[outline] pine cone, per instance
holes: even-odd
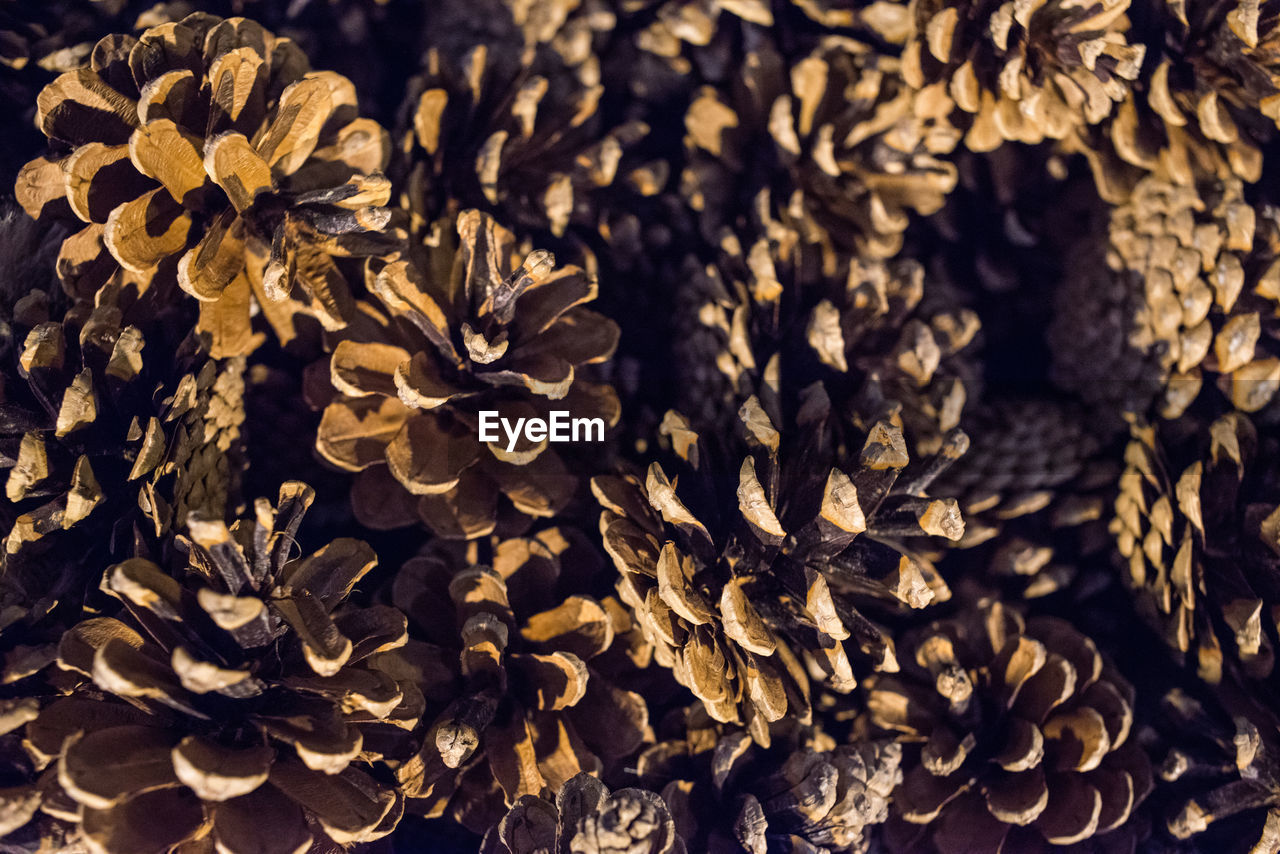
[[[882,258],[898,253],[910,211],[928,215],[938,210],[957,179],[954,165],[939,158],[952,151],[958,136],[942,116],[903,80],[899,62],[858,41],[837,37],[824,38],[808,55],[790,64],[765,37],[756,36],[742,61],[740,77],[720,88],[701,87],[685,116],[687,163],[680,185],[689,206],[702,216],[704,236],[713,244],[722,225],[740,219],[743,211],[752,210],[757,219],[787,221],[823,258],[822,271],[831,273],[837,249]],[[758,195],[761,185],[768,187],[770,194]]]
[[[1273,317],[1280,302],[1280,266],[1274,262],[1280,247],[1280,215],[1270,206],[1255,207],[1244,200],[1242,184],[1233,180],[1195,190],[1148,177],[1138,184],[1131,201],[1115,209],[1112,220],[1109,263],[1118,276],[1138,274],[1145,298],[1132,340],[1141,349],[1160,348],[1166,377],[1162,416],[1175,419],[1195,401],[1205,380],[1213,380],[1235,408],[1248,412],[1258,411],[1271,400],[1280,384],[1280,352]]]
[[[668,413],[661,428],[686,465],[678,478],[670,478],[658,462],[651,465],[644,483],[630,474],[593,478],[592,488],[603,508],[600,525],[606,548],[620,573],[617,590],[654,647],[654,657],[702,701],[717,721],[743,723],[761,744],[769,743],[768,723],[789,714],[805,722],[811,715],[810,674],[843,694],[857,685],[850,655],[879,670],[897,670],[892,640],[857,609],[856,601],[920,607],[950,595],[934,568],[897,542],[899,537],[929,533],[957,539],[964,530],[953,502],[923,497],[931,478],[963,449],[964,435],[954,436],[943,453],[897,483],[909,460],[899,420],[889,413],[866,432],[844,432],[819,384],[804,392],[793,429],[751,396],[738,413],[746,441],[723,452],[699,438],[680,414]]]
[[[1158,768],[1158,790],[1170,802],[1163,822],[1165,831],[1175,839],[1197,842],[1199,850],[1260,852],[1275,849],[1280,842],[1280,810],[1275,805],[1280,792],[1280,769],[1275,738],[1243,715],[1230,716],[1215,703],[1207,706],[1180,689],[1173,689],[1162,698],[1159,718],[1162,741],[1168,745],[1167,753]],[[1274,733],[1274,717],[1268,725]]]
[[[1198,2],[1156,4],[1145,12],[1149,33],[1143,40],[1156,54],[1148,58],[1143,72],[1107,121],[1076,136],[1067,146],[1088,157],[1103,195],[1111,201],[1122,203],[1139,180],[1149,175],[1186,188],[1207,180],[1240,180],[1251,184],[1262,178],[1262,147],[1275,136],[1276,123],[1280,121],[1280,64],[1276,60],[1277,20],[1274,11],[1256,3]]]
[[[405,650],[391,654],[407,672],[415,672],[429,703],[421,734],[421,750],[399,762],[397,777],[415,809],[434,817],[448,808],[455,819],[478,834],[487,831],[522,797],[552,793],[581,770],[599,775],[605,765],[632,753],[649,734],[645,700],[615,684],[629,668],[621,637],[626,623],[617,602],[563,593],[575,586],[562,577],[587,570],[594,555],[583,538],[553,527],[534,536],[493,542],[492,565],[476,563],[474,543],[465,557],[460,546],[439,545],[402,566],[394,581],[393,600],[408,614],[417,635]],[[442,665],[446,661],[461,662],[460,670]]]
[[[26,745],[40,768],[57,767],[56,776],[40,789],[43,811],[76,824],[92,850],[125,854],[164,849],[211,835],[220,851],[297,851],[325,837],[340,845],[371,841],[391,832],[404,809],[401,793],[379,781],[378,728],[413,728],[423,700],[413,685],[398,682],[369,662],[372,654],[406,643],[404,615],[388,607],[358,608],[344,604],[354,585],[377,563],[371,548],[355,540],[339,540],[306,557],[289,560],[294,534],[314,494],[296,481],[282,487],[277,508],[260,498],[253,517],[228,530],[220,521],[191,520],[187,573],[176,579],[146,560],[134,559],[108,569],[102,586],[125,605],[122,618],[98,617],[83,621],[64,635],[57,664],[90,680],[27,724]]]
[[[1128,560],[1127,580],[1141,611],[1176,652],[1194,655],[1201,678],[1216,684],[1222,677],[1224,652],[1240,662],[1249,676],[1263,680],[1273,671],[1277,640],[1271,611],[1280,604],[1276,582],[1280,561],[1280,476],[1276,468],[1278,449],[1274,437],[1258,431],[1244,414],[1232,413],[1216,420],[1206,431],[1191,424],[1173,425],[1157,434],[1156,428],[1135,425],[1125,457],[1127,463],[1111,526],[1121,555]]]
[[[838,745],[822,731],[796,727],[785,722],[776,723],[773,744],[768,750],[756,746],[749,735],[739,730],[711,727],[694,712],[686,715],[686,731],[654,745],[639,756],[636,767],[643,785],[661,789],[662,797],[670,804],[677,831],[694,850],[759,854],[787,851],[867,852],[872,830],[889,816],[889,794],[900,781],[901,748],[897,743],[881,741]]]
[[[561,785],[553,801],[524,795],[499,823],[486,833],[480,854],[537,854],[555,851],[577,852],[587,854],[686,854],[685,845],[677,834],[668,808],[661,798],[652,792],[636,788],[625,788],[611,793],[598,779],[581,772]]]
[[[999,536],[1015,520],[1036,515],[1051,517],[1050,527],[1071,526],[1090,519],[1100,519],[1104,512],[1101,494],[1117,480],[1118,469],[1103,452],[1105,447],[1080,409],[1053,400],[1027,399],[1003,401],[975,408],[963,428],[974,438],[967,453],[940,477],[939,488],[957,497],[966,521],[966,533],[959,546],[975,546]]]
[[[925,270],[913,260],[865,263],[851,260],[846,280],[824,290],[824,295],[810,313],[806,331],[807,341],[822,363],[851,378],[863,374],[874,378],[878,394],[902,404],[902,419],[913,447],[918,454],[937,453],[952,430],[959,426],[967,402],[979,386],[979,371],[969,350],[981,326],[976,312],[960,307],[952,292],[925,284]]]
[[[901,69],[908,86],[924,90],[941,118],[954,111],[968,119],[964,142],[973,151],[992,151],[1006,141],[1033,143],[1066,137],[1076,126],[1099,123],[1122,100],[1139,74],[1146,48],[1142,43],[1129,44],[1128,0],[1117,0],[1088,6],[1060,1],[1033,6],[970,2],[958,5],[937,0],[914,0],[909,5],[911,19]],[[896,31],[896,17],[889,22]]]
[[[720,228],[713,263],[702,267],[690,252],[677,272],[674,348],[679,389],[677,404],[698,431],[732,432],[739,403],[762,386],[762,375],[775,358],[807,378],[817,375],[837,398],[870,409],[886,399],[899,406],[911,446],[919,454],[937,453],[949,431],[955,428],[978,371],[966,352],[980,327],[975,313],[959,307],[954,291],[927,286],[922,268],[912,261],[866,261],[842,252],[833,258],[832,268],[805,248],[800,234],[778,221],[768,221],[749,229]],[[758,210],[767,206],[767,191],[760,192]],[[801,334],[809,349],[794,352]]]
[[[156,26],[137,37],[111,35],[96,44],[88,65],[62,75],[40,93],[37,123],[55,145],[54,154],[29,162],[18,178],[17,197],[32,216],[54,216],[68,209],[87,225],[65,242],[59,263],[65,284],[87,298],[122,269],[141,279],[141,289],[165,290],[173,281],[200,301],[201,325],[215,357],[246,354],[261,341],[250,329],[251,305],[254,301],[286,340],[293,322],[278,305],[297,283],[308,299],[306,309],[327,328],[341,328],[353,318],[353,299],[335,258],[387,252],[389,237],[373,234],[387,225],[390,184],[380,173],[390,152],[386,134],[374,121],[357,118],[355,91],[348,80],[330,72],[309,72],[306,58],[290,40],[277,38],[252,21],[195,13],[179,23]]]
[[[904,779],[894,796],[895,827],[889,828],[897,851],[1034,851],[1083,842],[1121,827],[1152,786],[1147,757],[1129,737],[1133,718],[1133,690],[1126,681],[1105,663],[1092,641],[1058,618],[1023,619],[997,602],[988,601],[953,619],[934,623],[904,642],[906,667],[900,676],[874,675],[869,683],[868,706],[874,723],[922,746],[909,748]]]
[[[479,440],[480,412],[497,410],[503,418],[546,417],[551,410],[567,410],[575,418],[600,418],[607,429],[619,420],[617,399],[612,389],[580,377],[583,367],[608,360],[617,344],[617,325],[581,305],[596,298],[596,281],[576,265],[556,268],[553,254],[541,249],[520,260],[514,236],[485,213],[465,211],[456,218],[456,244],[445,223],[437,224],[438,244],[425,247],[423,261],[395,260],[379,270],[373,288],[381,304],[364,306],[368,326],[336,344],[331,363],[332,385],[341,393],[325,407],[316,447],[325,458],[348,471],[362,471],[354,488],[354,509],[362,522],[378,529],[422,521],[440,536],[467,539],[493,532],[500,495],[505,495],[521,515],[550,516],[568,503],[577,481],[546,441],[534,443],[522,436],[510,452],[505,438],[486,443]]]
[[[166,341],[164,325],[156,325],[149,344],[137,327],[123,325],[119,309],[79,303],[60,322],[41,321],[27,333],[18,365],[23,382],[6,386],[0,437],[9,470],[5,490],[15,512],[5,537],[4,582],[19,589],[19,601],[55,603],[64,596],[77,609],[87,580],[81,567],[124,554],[138,532],[149,528],[158,537],[193,510],[219,520],[236,508],[241,461],[239,428],[243,420],[243,360],[211,361],[190,336],[177,347]],[[83,555],[82,559],[68,564],[67,554]]]
[[[592,51],[592,33],[613,28],[614,13],[593,3],[569,13],[567,3],[537,15],[520,4],[503,1],[483,24],[501,31],[461,40],[457,28],[436,28],[425,57],[423,73],[410,81],[404,108],[402,150],[411,169],[406,188],[409,208],[424,225],[461,206],[493,209],[502,221],[522,231],[532,229],[563,237],[571,222],[595,231],[602,194],[626,173],[618,171],[625,151],[648,133],[648,125],[636,120],[606,128],[598,109],[604,91],[599,60]],[[475,17],[475,3],[455,2]],[[469,16],[467,30],[477,26]]]

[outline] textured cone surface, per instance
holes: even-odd
[[[950,850],[969,833],[982,840],[983,850],[1078,843],[1122,827],[1151,788],[1150,762],[1131,736],[1134,696],[1129,683],[1104,662],[1095,644],[1062,620],[1040,617],[1026,621],[1000,604],[987,601],[962,617],[936,623],[910,636],[902,649],[903,670],[900,675],[874,675],[868,690],[868,709],[876,725],[902,734],[908,746],[903,781],[894,796],[895,837],[919,850]]]

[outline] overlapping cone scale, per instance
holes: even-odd
[[[441,543],[403,565],[393,584],[393,599],[408,615],[416,637],[405,647],[381,657],[389,670],[413,674],[428,703],[415,737],[419,748],[398,759],[396,775],[413,811],[432,817],[446,813],[478,834],[497,824],[507,810],[529,798],[550,797],[579,772],[597,775],[634,751],[650,736],[645,699],[621,685],[643,651],[627,637],[633,633],[618,601],[564,593],[568,574],[583,571],[594,556],[582,535],[552,527],[533,536],[491,541],[490,563],[477,563],[475,547]]]
[[[893,799],[894,818],[887,836],[897,850],[942,851],[1058,850],[1109,833],[1130,833],[1125,824],[1152,787],[1149,759],[1135,741],[1133,688],[1105,661],[1093,641],[1062,620],[1042,616],[1025,620],[997,602],[985,601],[966,613],[930,625],[904,638],[901,674],[874,674],[868,687],[868,708],[875,725],[900,735],[904,745],[904,778]]]
[[[1146,48],[1140,40],[1131,42],[1127,0],[1112,0],[1100,4],[987,2],[944,3],[937,0],[913,0],[908,5],[910,19],[903,52],[903,73],[908,82],[942,105],[943,115],[958,114],[957,123],[965,128],[965,145],[974,151],[991,151],[1006,142],[1034,143],[1067,137],[1077,126],[1098,124],[1122,100],[1139,74]],[[892,20],[885,37],[896,36],[897,20]]]
[[[1263,679],[1273,672],[1277,643],[1274,618],[1276,573],[1280,552],[1280,495],[1277,491],[1274,441],[1241,412],[1232,412],[1202,428],[1177,421],[1162,428],[1135,423],[1125,455],[1126,465],[1110,526],[1126,568],[1124,579],[1140,610],[1167,643],[1210,683],[1220,682],[1227,662],[1236,662],[1250,678]]]
[[[315,493],[301,483],[284,484],[276,505],[259,498],[252,516],[231,526],[192,514],[181,544],[190,551],[188,565],[174,576],[141,557],[112,566],[105,573],[103,589],[123,606],[119,616],[86,618],[63,635],[56,665],[80,681],[26,724],[24,745],[41,774],[32,790],[42,813],[75,825],[78,838],[89,851],[119,854],[164,850],[209,839],[223,852],[299,852],[321,841],[347,845],[375,840],[392,832],[405,805],[378,753],[383,731],[412,729],[424,704],[416,684],[395,679],[372,663],[372,655],[405,644],[405,616],[389,606],[355,607],[345,603],[354,586],[377,562],[372,550],[360,541],[339,539],[310,554],[292,558],[298,526]]]
[[[125,323],[115,305],[77,303],[59,320],[49,319],[48,302],[31,297],[15,328],[23,337],[17,357],[17,375],[4,387],[0,436],[7,462],[5,492],[13,515],[5,533],[4,585],[22,590],[23,603],[39,612],[64,597],[77,604],[90,584],[93,561],[122,557],[136,530],[151,541],[165,537],[174,523],[194,511],[220,518],[239,501],[243,413],[243,358],[213,361],[192,336],[172,341],[172,331],[153,326],[149,338],[138,327]],[[87,565],[66,560],[66,549],[80,555]]]
[[[830,35],[801,58],[783,57],[767,38],[753,40],[735,78],[721,87],[703,86],[694,95],[685,116],[686,163],[679,184],[687,204],[700,216],[707,239],[713,242],[722,223],[733,223],[750,205],[764,208],[756,217],[792,220],[805,242],[821,253],[828,273],[839,250],[854,250],[869,257],[889,258],[900,249],[910,213],[932,214],[956,183],[955,166],[946,159],[959,137],[944,115],[903,79],[900,62],[857,40]]]
[[[618,574],[617,590],[654,648],[654,658],[697,696],[715,720],[743,724],[760,743],[769,744],[768,724],[788,715],[807,722],[812,714],[811,679],[844,694],[859,682],[853,667],[895,671],[898,666],[891,637],[859,610],[859,602],[916,608],[951,595],[933,566],[901,543],[903,537],[930,534],[956,540],[965,529],[953,500],[927,498],[929,480],[964,449],[964,434],[953,434],[944,452],[904,474],[909,461],[900,421],[888,414],[860,436],[845,436],[819,383],[807,388],[795,426],[779,433],[780,413],[768,411],[754,395],[739,410],[741,440],[724,451],[700,437],[678,413],[669,412],[661,428],[681,462],[670,474],[656,461],[642,479],[630,474],[597,476],[591,486],[603,509],[599,525]]]
[[[435,243],[380,266],[372,286],[377,299],[359,305],[364,318],[336,344],[330,363],[331,384],[338,391],[326,407],[317,438],[319,454],[345,470],[360,472],[352,492],[355,511],[370,527],[387,528],[421,521],[442,537],[469,539],[493,532],[499,512],[544,518],[565,507],[578,482],[546,438],[534,442],[522,434],[513,446],[496,419],[548,418],[554,409],[582,419],[599,419],[597,435],[615,425],[620,413],[614,389],[587,377],[591,366],[608,360],[617,345],[617,324],[584,306],[598,293],[594,276],[574,265],[557,266],[552,252],[518,247],[514,236],[487,214],[470,210],[437,223]],[[492,440],[480,438],[482,412],[496,413],[489,416]]]
[[[149,28],[137,36],[115,35],[99,40],[83,65],[58,77],[38,96],[37,125],[50,140],[50,153],[27,164],[18,177],[15,195],[32,216],[61,218],[78,230],[64,242],[58,265],[65,287],[84,298],[122,277],[140,290],[179,287],[200,302],[200,326],[215,357],[245,355],[262,341],[250,324],[255,302],[282,340],[293,337],[293,313],[306,313],[331,330],[353,320],[353,297],[337,259],[386,253],[391,243],[381,232],[389,220],[390,183],[381,173],[389,155],[388,134],[375,122],[358,116],[354,86],[333,72],[312,71],[300,48],[249,20],[195,13],[183,19]],[[291,292],[302,300],[285,302]]]
[[[610,188],[626,179],[624,154],[650,131],[646,123],[638,119],[607,126],[599,108],[605,92],[600,59],[593,50],[594,33],[612,30],[616,16],[606,3],[558,4],[559,8],[530,9],[527,4],[495,3],[482,25],[498,31],[466,40],[447,27],[433,28],[420,73],[409,82],[403,113],[402,149],[407,173],[405,196],[417,223],[429,223],[451,208],[476,206],[496,211],[507,226],[563,237],[571,224],[593,231]],[[444,3],[442,13],[459,15],[459,6],[473,13],[460,28],[480,26],[471,3]]]
[[[537,854],[544,851],[571,851],[586,854],[613,854],[618,851],[633,854],[684,854],[686,847],[676,830],[668,807],[656,793],[638,788],[625,788],[612,792],[598,780],[585,773],[580,773],[560,786],[553,801],[533,796],[523,796],[498,824],[486,833],[481,850],[482,854]]]

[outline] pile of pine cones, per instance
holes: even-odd
[[[77,0],[0,0],[0,292],[0,854],[314,854],[416,852],[504,854],[1277,854],[1280,844],[1280,0]],[[488,425],[556,417],[600,425],[604,436],[491,435]]]

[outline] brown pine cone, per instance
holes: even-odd
[[[942,118],[955,111],[957,124],[966,125],[965,144],[973,151],[992,151],[1006,141],[1033,143],[1066,137],[1076,126],[1095,124],[1107,116],[1138,77],[1146,47],[1129,41],[1128,0],[1115,0],[1093,5],[1053,2],[1033,6],[990,2],[947,3],[942,0],[913,0],[909,5],[910,22],[902,62],[902,74],[909,86],[922,90]],[[891,39],[899,22],[891,18],[891,30],[884,35]]]
[[[1274,715],[1263,712],[1261,729],[1245,713],[1231,717],[1215,700],[1224,699],[1231,705],[1235,691],[1228,685],[1225,697],[1210,698],[1208,706],[1180,689],[1171,690],[1162,698],[1157,725],[1161,744],[1167,751],[1157,770],[1159,780],[1157,791],[1167,801],[1162,823],[1167,834],[1176,840],[1188,840],[1198,851],[1273,851],[1280,845],[1280,764],[1278,760]]]
[[[625,151],[648,133],[648,125],[634,120],[608,128],[598,110],[604,92],[599,59],[593,52],[593,33],[613,28],[614,13],[596,3],[568,12],[569,3],[538,12],[508,0],[494,3],[482,25],[491,30],[471,39],[459,39],[459,31],[477,27],[475,2],[448,0],[445,13],[471,15],[457,27],[432,27],[422,73],[408,82],[400,147],[409,172],[405,192],[416,226],[424,226],[461,206],[492,209],[502,221],[522,231],[532,229],[563,237],[571,222],[595,231],[602,195],[627,174],[619,169]]]
[[[1148,175],[1188,188],[1207,180],[1241,180],[1251,184],[1262,178],[1262,146],[1274,137],[1280,118],[1280,63],[1276,53],[1280,30],[1275,9],[1255,2],[1211,2],[1153,4],[1146,12],[1149,35],[1143,40],[1155,54],[1147,59],[1144,71],[1108,119],[1095,128],[1083,129],[1067,146],[1089,158],[1102,194],[1115,203],[1123,202],[1137,182]]]
[[[119,854],[166,850],[210,836],[220,852],[296,852],[319,840],[347,845],[375,840],[391,832],[403,811],[403,796],[378,778],[389,777],[378,752],[380,730],[412,729],[423,706],[416,685],[397,681],[370,662],[372,654],[406,643],[404,614],[382,605],[363,609],[345,604],[354,586],[377,562],[366,544],[342,538],[305,557],[290,559],[296,530],[314,494],[296,481],[282,487],[277,507],[260,498],[253,516],[228,529],[221,521],[190,520],[189,566],[176,578],[146,560],[133,559],[108,569],[102,588],[124,604],[121,618],[96,617],[77,624],[62,638],[57,665],[85,679],[70,695],[47,706],[26,727],[26,746],[40,769],[50,769],[37,787],[43,812],[76,825],[91,850]]]
[[[421,750],[399,762],[397,775],[413,810],[434,818],[448,809],[454,819],[482,834],[524,796],[549,796],[582,770],[596,775],[609,764],[630,754],[650,735],[644,698],[615,684],[634,665],[626,657],[646,651],[629,649],[625,613],[616,601],[563,593],[577,585],[564,583],[571,574],[584,572],[595,555],[584,538],[553,527],[530,537],[493,541],[490,563],[477,563],[477,544],[436,545],[404,565],[394,580],[393,600],[410,616],[416,635],[406,648],[388,655],[421,685],[428,704],[420,734]]]
[[[904,640],[904,672],[896,676],[877,674],[868,681],[868,705],[873,722],[900,734],[906,746],[904,781],[895,792],[889,837],[895,850],[951,852],[1046,851],[1087,841],[1122,827],[1152,786],[1148,757],[1130,738],[1134,698],[1131,686],[1104,662],[1093,642],[1059,619],[1042,617],[1028,620],[990,600],[952,619],[937,622]]]
[[[29,604],[40,598],[51,605],[64,596],[77,609],[87,580],[79,566],[128,554],[136,532],[157,538],[193,511],[222,520],[239,502],[244,359],[211,360],[190,335],[176,347],[167,342],[163,325],[154,328],[150,344],[137,327],[123,324],[118,308],[78,303],[58,322],[43,320],[28,331],[18,362],[22,382],[10,382],[5,387],[0,433],[7,476],[6,493],[13,511],[5,536],[4,583],[24,592],[17,597]],[[70,553],[84,556],[82,561],[66,563]]]
[[[623,788],[612,793],[598,780],[585,773],[580,773],[560,786],[554,801],[532,796],[522,796],[501,821],[486,833],[480,854],[538,854],[562,851],[584,854],[685,854],[687,848],[676,832],[668,807],[657,794],[639,788]]]
[[[361,472],[353,489],[354,509],[362,522],[378,529],[422,521],[440,536],[467,539],[492,533],[503,494],[520,514],[537,518],[554,514],[570,500],[577,481],[545,439],[533,443],[522,435],[512,451],[501,434],[496,442],[480,441],[480,412],[496,411],[504,418],[548,417],[551,410],[566,410],[575,418],[599,418],[606,431],[619,420],[618,400],[611,387],[582,378],[585,366],[607,361],[617,344],[618,328],[612,321],[581,306],[597,296],[595,278],[577,266],[555,267],[554,255],[542,249],[522,256],[513,235],[486,214],[471,210],[435,226],[436,243],[423,248],[422,258],[391,261],[378,272],[372,286],[379,303],[361,303],[365,321],[336,345],[331,362],[331,381],[338,394],[325,408],[316,447],[327,460],[346,470]]]
[[[28,163],[17,180],[17,197],[32,217],[72,214],[87,225],[64,243],[58,269],[68,290],[87,299],[109,281],[132,273],[139,289],[167,294],[173,282],[200,301],[200,326],[215,357],[245,355],[261,341],[251,330],[252,303],[256,303],[284,340],[291,337],[293,303],[280,304],[297,284],[308,303],[295,309],[312,314],[328,329],[340,328],[353,319],[354,304],[336,258],[387,252],[391,239],[377,233],[388,223],[389,182],[380,174],[390,152],[386,134],[374,121],[358,118],[354,86],[332,72],[310,72],[305,55],[288,39],[278,39],[254,22],[196,13],[180,21],[150,28],[138,36],[110,36],[97,43],[87,65],[62,75],[41,92],[36,122],[54,146],[51,154]]]
[[[1239,662],[1249,677],[1263,680],[1273,671],[1277,645],[1275,610],[1280,606],[1280,478],[1275,437],[1258,431],[1244,414],[1236,412],[1217,419],[1206,430],[1194,423],[1170,424],[1165,429],[1136,425],[1125,456],[1126,464],[1112,525],[1120,555],[1128,561],[1126,580],[1141,612],[1177,653],[1193,655],[1200,677],[1214,684],[1222,678],[1224,656]]]
[[[864,433],[840,422],[819,383],[804,391],[795,422],[785,422],[752,395],[738,412],[744,442],[725,435],[702,441],[680,414],[669,412],[660,428],[684,463],[675,478],[654,462],[643,481],[632,475],[600,476],[591,485],[604,510],[600,522],[605,545],[620,575],[616,588],[654,648],[654,657],[699,698],[716,721],[742,723],[761,744],[769,743],[768,723],[789,714],[804,722],[811,716],[810,676],[843,694],[857,685],[851,658],[879,670],[897,670],[892,639],[860,611],[858,605],[920,607],[950,595],[934,568],[898,542],[904,536],[933,534],[956,540],[965,530],[953,501],[928,499],[924,492],[937,472],[964,450],[965,436],[954,434],[940,457],[926,460],[899,482],[909,460],[900,421],[890,410]]]
[[[1253,206],[1245,200],[1241,183],[1233,180],[1197,188],[1179,186],[1151,177],[1139,182],[1130,201],[1116,208],[1112,217],[1108,262],[1117,277],[1137,275],[1145,293],[1132,339],[1138,349],[1160,348],[1166,379],[1161,415],[1175,419],[1197,399],[1206,380],[1214,382],[1235,408],[1252,413],[1266,406],[1280,386],[1280,347],[1274,317],[1280,298],[1280,265],[1275,264],[1280,248],[1280,215],[1270,206]]]
[[[807,55],[789,63],[764,35],[751,39],[737,78],[718,88],[706,86],[699,89],[685,116],[687,163],[680,186],[688,205],[702,217],[704,236],[713,243],[722,224],[735,222],[748,210],[759,220],[777,219],[791,223],[806,245],[815,247],[823,259],[822,272],[832,273],[838,249],[883,259],[898,253],[910,211],[928,215],[938,210],[957,179],[954,165],[940,158],[953,150],[959,135],[929,101],[904,81],[899,61],[853,39],[826,37]],[[762,184],[770,193],[757,195]]]
[[[962,547],[977,546],[1019,526],[1015,520],[1046,517],[1050,529],[1069,527],[1104,518],[1106,491],[1113,486],[1120,471],[1104,452],[1104,445],[1080,408],[1051,400],[1025,399],[1002,401],[974,408],[963,427],[973,438],[968,452],[939,478],[938,489],[957,497],[966,521],[965,537],[957,544]]]
[[[784,720],[774,725],[773,746],[761,749],[745,731],[714,725],[694,707],[685,716],[683,731],[672,733],[641,754],[635,765],[642,784],[661,790],[663,799],[669,803],[677,831],[692,849],[720,854],[745,851],[754,854],[800,851],[840,854],[868,851],[872,830],[889,816],[889,795],[902,778],[899,766],[903,749],[892,741],[866,741],[839,745],[821,730],[798,727]]]

